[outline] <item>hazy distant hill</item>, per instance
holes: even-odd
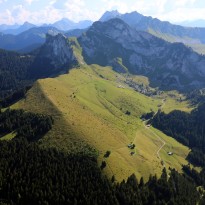
[[[5,24],[1,24],[0,27],[0,31],[2,31],[10,29],[16,29],[20,27],[20,25],[18,24],[9,25]]]
[[[24,52],[24,51],[28,52],[36,48],[44,43],[46,38],[46,34],[49,32],[56,33],[60,32],[59,30],[53,27],[34,27],[36,28],[32,28],[18,35],[6,34],[0,33],[0,48],[8,50],[19,51]]]
[[[52,24],[49,25],[63,31],[67,31],[73,29],[84,29],[92,25],[92,21],[87,20],[78,22],[79,23],[76,23],[66,18],[64,18]]]
[[[28,22],[25,22],[25,23],[17,28],[12,28],[1,31],[5,34],[10,34],[17,35],[32,28],[36,27],[37,26]]]

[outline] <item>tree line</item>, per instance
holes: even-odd
[[[183,166],[183,172],[198,186],[202,186],[205,190],[205,131],[205,103],[202,103],[195,109],[190,113],[175,110],[168,114],[160,111],[156,114],[152,120],[152,125],[158,129],[164,132],[165,134],[174,138],[185,145],[191,148],[191,152],[188,154],[187,158],[192,164],[203,167],[200,172],[195,170],[195,169],[190,167],[190,165]],[[203,198],[202,204],[205,204],[205,198]]]
[[[36,139],[43,135],[52,128],[53,121],[51,117],[39,114],[32,113],[21,110],[14,110],[8,109],[0,113],[0,135],[2,136],[12,131],[16,131],[16,137],[9,141],[0,141],[0,204],[9,205],[67,205],[71,204],[78,205],[89,205],[93,204],[98,205],[136,205],[179,205],[191,205],[196,204],[203,205],[204,198],[201,198],[202,194],[197,189],[197,184],[188,174],[184,175],[179,174],[176,170],[170,168],[169,173],[164,169],[160,178],[152,175],[146,183],[142,177],[139,182],[133,173],[126,181],[116,182],[114,176],[110,179],[103,175],[97,161],[97,155],[87,155],[80,153],[68,153],[61,152],[54,148],[42,148]]]
[[[42,136],[52,128],[53,120],[51,116],[48,116],[40,114],[35,114],[30,112],[26,112],[23,110],[16,110],[8,109],[3,112],[0,111],[0,137],[1,137],[12,132],[16,132],[16,137],[24,137],[30,141],[33,141],[38,139]]]
[[[21,89],[31,84],[33,81],[29,76],[30,68],[34,60],[34,56],[28,55],[23,56],[15,52],[8,51],[2,50],[0,48],[0,99],[3,99],[11,95],[20,89]]]
[[[200,198],[200,193],[197,191],[196,186],[189,178],[178,173],[176,170],[172,169],[168,175],[165,169],[159,179],[155,176],[150,176],[149,180],[145,183],[142,177],[139,182],[133,174],[126,180],[119,183],[115,181],[114,176],[112,181],[102,174],[97,162],[96,156],[89,156],[73,154],[68,154],[60,152],[53,148],[45,149],[40,148],[36,142],[30,142],[25,138],[16,138],[12,140],[0,142],[0,199],[4,204],[29,205],[36,205],[40,204],[51,205],[63,205],[76,204],[83,205],[105,205],[103,204],[112,205],[165,205],[191,205],[201,203]]]
[[[154,117],[152,121],[152,125],[158,129],[164,132],[165,134],[174,138],[183,144],[191,148],[192,150],[189,155],[188,158],[193,164],[201,166],[205,166],[205,103],[202,104],[197,107],[199,108],[194,109],[190,114],[182,111],[176,110],[173,111],[168,114],[166,114],[163,112],[159,111]]]

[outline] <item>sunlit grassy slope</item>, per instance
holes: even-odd
[[[14,132],[10,133],[0,138],[0,141],[4,140],[8,141],[12,139],[17,135],[15,134],[17,133]]]
[[[37,81],[27,94],[25,98],[14,105],[13,108],[22,108],[29,111],[42,113],[52,115],[55,123],[52,129],[40,141],[41,146],[46,147],[55,147],[66,152],[82,152],[85,154],[98,154],[99,166],[104,159],[107,165],[104,171],[110,178],[113,174],[120,181],[126,178],[133,173],[138,177],[144,176],[146,180],[150,174],[160,174],[163,167],[160,159],[156,156],[162,142],[153,134],[153,131],[167,143],[160,152],[160,156],[165,163],[166,167],[174,167],[180,171],[182,165],[188,163],[185,159],[189,152],[188,148],[182,145],[173,139],[154,129],[150,130],[145,128],[140,118],[141,115],[152,110],[156,112],[160,105],[162,105],[162,99],[167,99],[162,109],[167,113],[174,109],[180,109],[186,111],[190,111],[187,102],[183,100],[183,96],[175,91],[171,92],[164,92],[160,96],[148,97],[135,91],[124,83],[127,77],[139,84],[149,85],[149,81],[146,77],[140,76],[132,76],[128,74],[120,74],[115,72],[109,67],[101,67],[97,65],[86,65],[82,57],[82,49],[75,38],[70,38],[69,41],[77,58],[79,63],[79,67],[70,71],[69,74],[63,75],[56,78],[50,78]],[[135,150],[130,150],[127,146],[130,142],[136,145]],[[107,158],[103,157],[107,150],[111,151],[111,155]],[[175,152],[173,156],[168,156],[167,151]],[[129,155],[133,151],[134,155]]]
[[[126,178],[134,172],[138,177],[143,176],[147,179],[150,174],[160,174],[162,169],[161,161],[157,157],[157,151],[162,143],[154,136],[150,130],[145,128],[140,118],[142,114],[151,110],[157,111],[158,105],[162,103],[162,99],[167,98],[166,103],[163,109],[168,112],[175,108],[183,109],[189,111],[186,102],[177,102],[180,95],[176,93],[169,95],[165,93],[160,96],[153,98],[143,95],[133,90],[124,84],[125,78],[124,76],[114,72],[111,68],[94,65],[88,66],[84,64],[79,68],[71,70],[69,74],[63,75],[56,78],[50,78],[37,81],[31,90],[27,94],[26,98],[14,105],[14,108],[22,108],[30,111],[49,114],[53,116],[55,121],[53,129],[40,141],[41,145],[46,147],[53,146],[65,151],[66,152],[80,152],[89,153],[90,149],[89,145],[94,148],[99,155],[99,165],[104,160],[108,163],[104,171],[110,177],[114,174],[117,180],[121,180]],[[182,145],[173,139],[154,129],[167,144],[159,154],[165,162],[167,169],[169,166],[181,170],[181,164],[188,164],[185,159],[189,152],[188,148]],[[130,156],[131,150],[126,146],[131,142],[135,143],[134,155]],[[148,83],[147,79],[143,77],[136,77],[135,80],[141,82]],[[107,150],[111,151],[111,155],[107,159],[102,158]],[[166,152],[170,150],[174,152],[174,156],[168,156]],[[129,111],[130,115],[125,114]]]

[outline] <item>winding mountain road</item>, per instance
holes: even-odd
[[[156,153],[158,158],[159,158],[165,168],[165,165],[163,161],[160,156],[160,152],[161,150],[166,144],[164,140],[152,130],[151,130],[149,125],[145,125],[147,124],[145,123],[151,119],[144,121],[143,120],[143,124],[145,128],[145,129],[149,129],[150,132],[157,137],[160,142],[162,142],[162,144],[159,148]],[[161,110],[165,104],[165,100],[163,98],[162,103]],[[158,111],[156,112],[155,113],[152,118],[158,113]]]

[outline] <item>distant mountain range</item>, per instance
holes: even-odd
[[[28,22],[25,22],[24,24],[15,28],[16,27],[12,27],[5,30],[2,30],[2,33],[6,34],[10,34],[17,35],[32,28],[36,27],[37,26]]]
[[[89,20],[80,21],[77,23],[70,20],[66,18],[64,18],[52,24],[44,24],[40,26],[35,25],[28,22],[26,22],[22,25],[15,24],[13,25],[5,25],[7,24],[0,25],[0,32],[5,33],[3,34],[8,34],[17,35],[32,28],[37,27],[53,27],[57,29],[62,31],[66,31],[76,29],[84,29],[92,25],[93,22]]]
[[[205,54],[205,28],[197,28],[185,27],[177,25],[174,25],[166,21],[160,21],[159,19],[145,16],[137,12],[133,12],[124,14],[121,14],[117,11],[112,11],[108,12],[104,12],[106,13],[98,20],[101,21],[105,21],[109,20],[113,18],[118,18],[122,20],[128,24],[132,27],[138,30],[145,31],[151,33],[151,34],[170,42],[181,42],[191,47],[196,51],[199,53]]]
[[[38,47],[44,43],[46,38],[46,35],[48,32],[56,34],[56,33],[61,32],[57,29],[52,27],[34,27],[17,35],[7,34],[0,33],[0,48],[8,50],[10,50],[22,52],[29,52],[34,49]]]
[[[88,20],[77,22],[79,23],[76,23],[68,19],[64,18],[62,20],[58,21],[53,24],[49,24],[49,26],[51,26],[63,31],[66,31],[74,29],[84,29],[92,25],[93,22]]]
[[[16,29],[20,27],[20,25],[19,24],[9,25],[5,24],[1,24],[0,27],[0,31],[3,31],[11,29]]]
[[[205,43],[205,28],[189,28],[177,25],[172,24],[167,21],[160,21],[159,19],[150,17],[144,16],[136,11],[131,13],[121,14],[117,11],[111,11],[109,12],[105,12],[103,16],[98,20],[101,21],[107,21],[114,18],[118,18],[122,20],[131,26],[138,30],[140,30],[150,32],[150,30],[154,30],[156,32],[160,32],[160,33],[172,35],[178,37],[188,37],[198,39],[203,43]]]

